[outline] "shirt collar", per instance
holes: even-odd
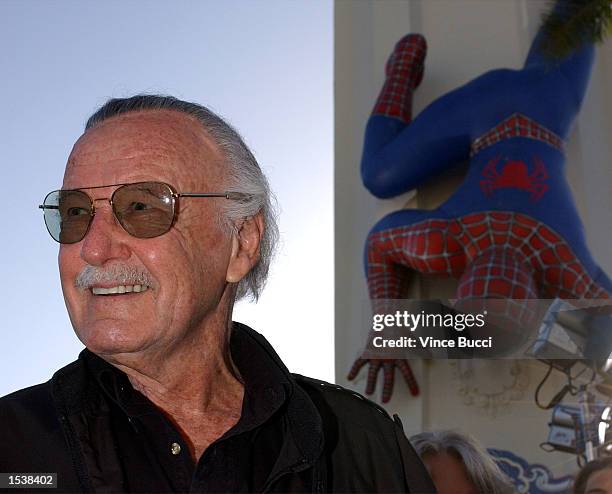
[[[244,386],[244,396],[240,421],[226,435],[233,435],[253,429],[264,423],[293,395],[295,384],[293,378],[276,353],[263,337],[243,324],[234,322],[230,339],[230,351],[233,361],[241,376]],[[150,401],[141,394],[134,390],[126,374],[85,348],[79,357],[84,360],[88,370],[95,378],[104,393],[130,417],[136,417],[144,414],[155,413]]]
[[[243,324],[234,322],[230,339],[230,352],[243,380],[245,391],[241,417],[238,423],[223,436],[219,441],[256,428],[275,417],[277,413],[283,413],[283,418],[277,422],[284,428],[281,433],[282,451],[270,475],[271,479],[285,471],[300,471],[314,464],[322,454],[324,446],[323,423],[319,407],[328,405],[315,405],[312,398],[294,379],[273,349],[263,336]],[[149,400],[133,389],[125,374],[88,350],[84,350],[79,358],[85,365],[87,373],[92,376],[107,397],[121,408],[129,417],[141,413],[159,413]],[[56,374],[57,387],[62,382],[77,379],[67,371]],[[88,399],[81,405],[72,403],[71,408],[76,409],[85,406],[93,413],[93,399]],[[77,386],[73,383],[67,384],[68,388]],[[93,392],[92,398],[101,394]]]

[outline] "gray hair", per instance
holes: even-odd
[[[464,464],[470,480],[476,487],[479,494],[508,494],[516,492],[509,479],[501,470],[493,459],[475,438],[455,431],[445,430],[447,431],[424,432],[411,437],[410,440],[422,460],[429,455],[436,455],[445,452],[454,456]]]
[[[110,99],[88,119],[85,128],[87,130],[112,117],[131,112],[151,110],[168,110],[181,112],[196,118],[219,147],[228,165],[228,176],[227,191],[241,193],[244,199],[226,201],[225,218],[234,229],[237,221],[261,213],[264,221],[264,231],[260,243],[259,261],[238,284],[236,300],[249,295],[253,300],[258,300],[265,283],[278,238],[278,229],[276,221],[276,203],[267,180],[254,156],[236,130],[208,108],[198,104],[181,100],[171,96],[148,94],[142,94],[126,98]]]

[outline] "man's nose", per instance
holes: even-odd
[[[88,231],[83,241],[81,252],[81,258],[90,265],[100,266],[111,260],[118,259],[128,259],[132,253],[126,243],[128,234],[118,223],[109,204],[104,204],[100,203],[96,210]]]

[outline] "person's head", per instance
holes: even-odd
[[[429,472],[436,487],[438,494],[505,494],[515,492],[509,480],[482,446],[472,437],[453,431],[437,431],[435,432],[424,432],[411,437],[410,440]]]
[[[253,155],[235,130],[206,107],[165,96],[141,95],[130,98],[110,100],[88,119],[84,133],[75,144],[68,160],[62,190],[77,189],[88,194],[96,211],[82,240],[78,228],[67,228],[89,220],[87,199],[81,194],[61,193],[61,204],[64,233],[56,235],[60,241],[71,240],[60,247],[59,262],[62,287],[71,321],[81,341],[94,352],[107,355],[148,351],[167,352],[174,345],[187,342],[198,328],[227,326],[234,300],[246,296],[258,298],[265,282],[277,235],[272,199],[267,181]],[[181,193],[219,193],[213,197],[181,197]],[[126,187],[112,197],[122,184],[145,184]]]
[[[573,490],[574,494],[612,494],[612,457],[605,457],[587,463],[580,471],[577,475],[574,481]]]

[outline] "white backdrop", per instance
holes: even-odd
[[[288,2],[284,1],[114,0],[103,2],[67,0],[1,0],[0,5],[0,85],[3,98],[0,123],[2,145],[3,233],[0,245],[2,283],[0,287],[1,319],[0,395],[48,379],[54,370],[74,359],[82,347],[72,332],[61,295],[57,265],[58,245],[47,235],[38,205],[48,191],[59,187],[66,159],[89,114],[110,97],[128,96],[138,92],[166,93],[207,105],[227,119],[242,133],[270,179],[281,206],[280,228],[283,242],[268,287],[258,305],[238,304],[235,317],[265,334],[291,370],[333,381],[333,182],[332,1]]]

